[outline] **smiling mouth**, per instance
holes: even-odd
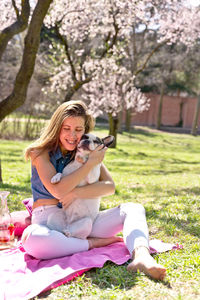
[[[72,141],[66,140],[68,144],[69,143],[71,145],[76,145],[77,142],[76,141]]]

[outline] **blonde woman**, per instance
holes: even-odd
[[[165,268],[157,263],[149,253],[148,232],[144,208],[141,204],[127,203],[122,204],[117,207],[99,212],[99,213],[93,224],[91,235],[86,239],[80,239],[72,237],[67,237],[60,232],[48,228],[46,224],[49,215],[56,212],[61,209],[58,204],[59,202],[65,208],[77,198],[92,198],[111,195],[115,192],[115,185],[109,172],[102,162],[100,180],[96,183],[81,187],[77,187],[80,181],[85,178],[92,168],[103,161],[105,153],[107,149],[102,146],[98,146],[89,156],[88,160],[76,171],[62,178],[60,182],[56,184],[51,184],[51,178],[58,172],[62,172],[63,168],[73,159],[76,148],[83,134],[91,131],[94,127],[94,122],[92,117],[88,112],[86,105],[80,101],[69,101],[59,106],[53,115],[48,125],[43,132],[40,138],[28,147],[25,152],[25,158],[31,160],[32,168],[32,173],[31,184],[34,202],[33,206],[32,223],[23,233],[22,241],[25,249],[29,254],[39,259],[50,259],[64,256],[98,247],[104,246],[123,240],[121,238],[114,235],[123,230],[123,239],[133,259],[127,269],[134,272],[139,270],[155,279],[163,280],[166,274]]]

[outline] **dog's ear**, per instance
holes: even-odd
[[[102,139],[104,145],[107,147],[111,146],[114,140],[114,136],[110,135]]]

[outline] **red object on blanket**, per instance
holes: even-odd
[[[14,233],[15,237],[21,237],[22,234],[25,228],[31,224],[32,207],[33,203],[33,198],[27,198],[22,201],[26,208],[26,210],[19,211],[15,211],[11,213],[11,216],[12,222],[14,226]],[[13,230],[13,228],[10,229]]]
[[[10,235],[11,237],[14,232],[15,228],[14,224],[12,224],[8,227],[9,233],[10,231]]]
[[[24,210],[22,211],[16,211],[11,213],[11,216],[12,222],[14,226],[14,234],[16,237],[20,237],[22,234],[24,230],[27,226],[31,224],[31,217],[28,211]]]

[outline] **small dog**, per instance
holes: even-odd
[[[99,211],[100,202],[100,198],[95,198],[91,199],[77,199],[72,202],[66,209],[61,209],[56,213],[48,216],[47,226],[51,229],[53,229],[61,232],[68,236],[84,239],[88,237],[91,232],[94,219],[95,219]],[[99,145],[104,144],[107,148],[112,144],[114,140],[114,136],[108,136],[102,139],[97,137],[92,134],[84,134],[81,139],[78,145],[74,161],[71,162],[64,168],[62,173],[58,173],[52,177],[51,182],[55,183],[59,182],[62,177],[70,174],[79,168],[87,161],[89,153],[95,149]],[[80,182],[78,186],[83,186],[87,184],[91,184],[99,180],[101,164],[98,164],[91,170],[85,179]]]

